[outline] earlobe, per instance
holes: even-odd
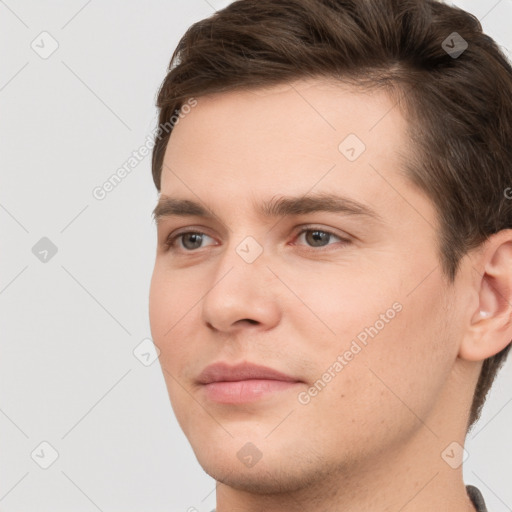
[[[512,341],[512,230],[508,229],[492,235],[486,242],[484,248],[473,263],[472,271],[478,275],[474,282],[478,296],[478,305],[470,315],[470,319],[459,349],[459,357],[469,361],[481,361],[493,356],[498,353]]]

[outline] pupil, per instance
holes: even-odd
[[[201,236],[203,235],[196,233],[191,233],[185,237],[184,242],[184,246],[189,249],[194,248],[198,248],[196,247],[200,246],[201,240]],[[192,241],[192,247],[189,247],[185,241],[190,238],[195,239],[193,238],[197,237],[196,242],[199,241],[199,243],[194,244],[194,241]]]
[[[322,239],[324,240],[330,236],[329,234],[321,231],[312,231],[311,233],[313,240],[313,244],[314,246],[317,241],[322,241]]]

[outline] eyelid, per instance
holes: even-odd
[[[339,233],[333,228],[328,227],[324,227],[320,225],[314,224],[306,224],[298,226],[298,231],[296,235],[297,236],[301,234],[305,231],[321,231],[335,236],[341,239],[351,239],[351,237],[348,233],[344,232]]]

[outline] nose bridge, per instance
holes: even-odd
[[[240,235],[239,232],[246,233],[250,232],[245,227],[240,230],[231,229],[229,240],[225,242],[224,250],[218,257],[218,259],[214,282],[217,283],[221,280],[227,279],[230,283],[229,286],[237,286],[239,281],[243,285],[243,280],[250,281],[248,289],[252,290],[253,284],[262,282],[262,280],[268,281],[268,276],[272,275],[266,266],[267,260],[263,242],[264,233],[263,229],[257,238],[251,234]],[[233,278],[237,281],[235,284]],[[240,286],[239,290],[244,286]]]
[[[243,204],[233,210],[232,218],[234,222],[227,228],[227,237],[224,242],[224,250],[219,257],[222,261],[221,266],[234,266],[243,268],[248,265],[248,270],[252,270],[253,266],[260,268],[263,261],[267,261],[266,254],[269,249],[267,242],[270,226],[254,216],[253,213],[248,211]]]
[[[237,230],[233,228],[215,265],[215,272],[211,282],[211,288],[204,298],[203,305],[203,320],[220,331],[227,330],[238,320],[247,320],[269,325],[278,320],[278,313],[275,302],[272,298],[271,281],[276,279],[267,267],[268,260],[262,241],[257,240],[255,236],[249,234],[245,236],[238,235],[243,228]],[[263,237],[265,233],[262,229],[257,236]]]

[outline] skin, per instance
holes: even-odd
[[[217,216],[213,220],[199,217],[163,217],[158,220],[158,246],[150,293],[150,322],[173,410],[203,469],[217,481],[217,512],[340,511],[465,512],[474,510],[465,490],[461,465],[453,469],[440,455],[453,441],[463,446],[471,401],[483,360],[499,352],[511,340],[512,232],[505,229],[463,259],[455,283],[450,284],[441,269],[436,243],[436,211],[430,200],[407,181],[399,155],[414,151],[406,137],[407,122],[384,91],[363,92],[350,86],[318,79],[310,79],[264,89],[228,92],[200,97],[196,106],[178,122],[167,146],[160,194],[199,201]],[[269,366],[304,381],[293,388],[241,406],[209,402],[196,379],[203,368],[216,361],[235,363],[246,361]],[[380,222],[359,216],[328,212],[269,219],[258,216],[252,206],[276,196],[299,196],[315,192],[335,192],[372,207],[382,218]],[[298,401],[298,392],[307,392],[365,328],[373,324],[397,302],[402,308],[305,406]],[[349,161],[337,147],[350,132],[357,135],[367,148],[355,161]],[[249,264],[236,251],[237,246],[250,235],[264,251]],[[261,452],[261,459],[251,468],[242,463],[236,453],[249,441]],[[206,233],[194,246],[189,236],[177,240],[174,252],[166,249],[165,240],[170,234],[188,230]],[[320,242],[299,229],[309,225],[336,234]]]

